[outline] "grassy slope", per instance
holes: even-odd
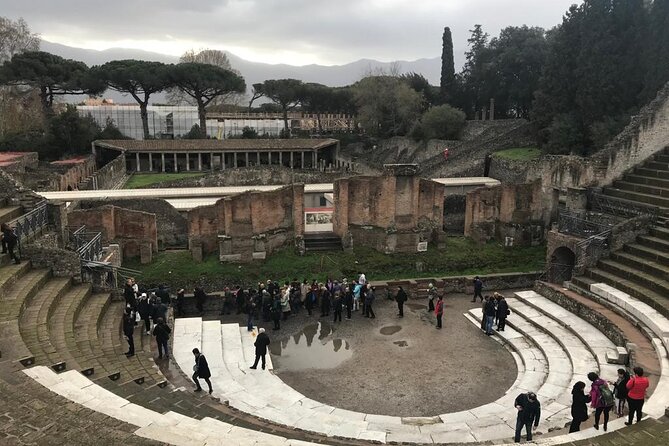
[[[359,271],[364,271],[371,280],[400,279],[422,277],[532,271],[541,270],[545,259],[545,247],[515,248],[505,248],[496,242],[481,246],[464,238],[449,238],[446,250],[432,249],[425,253],[386,255],[370,249],[357,249],[349,251],[307,253],[304,257],[297,255],[293,249],[288,248],[276,253],[263,262],[239,265],[235,264],[220,264],[216,255],[207,257],[202,263],[194,263],[188,251],[159,253],[151,264],[143,266],[135,262],[123,265],[143,271],[142,281],[146,283],[159,283],[169,276],[171,281],[193,282],[202,276],[222,278],[235,282],[249,283],[270,278],[277,280],[301,279],[353,276]],[[415,262],[422,262],[422,272],[417,271]]]
[[[204,176],[206,174],[198,173],[155,173],[153,174],[133,174],[128,180],[124,187],[126,189],[132,189],[143,188],[150,185],[166,181],[177,180],[185,178],[196,178]]]
[[[501,151],[495,152],[495,156],[505,159],[526,161],[538,158],[541,154],[541,150],[537,148],[511,148]]]

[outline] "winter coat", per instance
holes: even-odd
[[[591,407],[596,408],[602,408],[606,406],[600,399],[600,392],[599,387],[602,385],[608,385],[606,381],[600,378],[599,378],[593,382],[591,386],[590,395],[591,403]]]
[[[498,319],[503,319],[507,318],[509,309],[507,301],[504,299],[500,299],[497,306],[497,311],[496,316],[497,314]]]
[[[398,303],[407,301],[408,297],[406,293],[403,289],[400,289],[397,294],[396,296],[396,300]]]
[[[588,412],[587,405],[591,400],[590,395],[586,395],[583,391],[578,391],[574,390],[572,393],[572,398],[571,413],[573,420],[584,421],[588,418]]]
[[[135,321],[131,314],[130,314],[125,313],[123,317],[123,331],[124,335],[129,337],[133,335],[134,331],[135,323]]]
[[[142,319],[148,319],[153,313],[153,306],[151,303],[148,299],[141,299],[138,305],[138,311]]]
[[[156,337],[158,342],[166,342],[169,338],[171,331],[169,326],[163,322],[163,323],[158,324],[154,327],[152,335]]]
[[[532,423],[536,426],[538,426],[540,418],[541,413],[541,409],[540,404],[538,400],[531,402],[526,394],[522,392],[516,399],[513,406],[521,406],[522,410],[518,411],[517,416],[525,423]]]
[[[634,376],[628,381],[626,385],[628,392],[627,396],[631,399],[640,400],[644,400],[646,390],[649,386],[649,382],[647,378],[642,376]]]
[[[490,299],[485,303],[484,308],[484,315],[488,317],[494,317],[496,313],[495,303],[493,299]]]
[[[211,373],[209,369],[207,361],[204,355],[200,354],[195,360],[195,371],[199,379],[200,378],[207,378],[211,377]]]
[[[618,380],[614,385],[614,396],[619,399],[626,399],[628,395],[628,390],[626,386],[631,377],[628,376],[624,376],[618,379]]]
[[[376,297],[373,291],[370,289],[367,294],[365,299],[365,303],[368,305],[372,305],[374,302]]]
[[[267,352],[267,348],[270,343],[269,337],[265,332],[259,333],[254,344],[255,350],[256,355],[265,355]]]
[[[435,315],[440,316],[438,315],[443,315],[443,300],[437,300],[434,311]]]

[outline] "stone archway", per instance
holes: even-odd
[[[552,283],[562,284],[563,282],[571,280],[576,260],[576,254],[569,248],[565,246],[562,246],[555,249],[552,254],[550,260],[549,281]]]

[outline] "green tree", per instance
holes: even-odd
[[[489,79],[491,75],[490,67],[491,53],[488,47],[488,39],[489,35],[483,31],[482,26],[477,24],[470,32],[471,34],[468,40],[469,50],[465,53],[466,61],[461,74],[463,94],[461,96],[463,103],[458,104],[467,114],[472,118],[481,107],[486,105],[490,97],[490,84]]]
[[[101,132],[100,127],[90,115],[84,117],[80,116],[76,109],[76,106],[68,104],[65,111],[51,117],[48,127],[47,138],[47,142],[49,149],[47,157],[53,159],[57,159],[67,154],[82,154],[89,153],[92,141],[98,138]]]
[[[202,139],[206,137],[206,135],[202,132],[200,127],[198,124],[194,124],[188,132],[182,136],[182,139],[190,139],[188,140],[197,139]]]
[[[440,85],[441,96],[446,99],[450,93],[451,95],[455,84],[455,72],[454,63],[453,44],[451,31],[449,27],[445,27],[442,38],[441,72]]]
[[[165,90],[171,85],[168,66],[159,62],[151,62],[136,60],[115,60],[93,68],[94,75],[112,89],[122,93],[129,93],[140,106],[140,115],[142,123],[144,139],[148,139],[152,136],[149,129],[147,108],[152,94]]]
[[[38,90],[41,102],[45,111],[49,115],[55,97],[64,95],[97,94],[103,92],[105,87],[90,74],[87,66],[82,62],[66,59],[46,52],[36,51],[27,52],[14,54],[10,61],[6,61],[0,68],[0,83],[7,85],[27,86]]]
[[[214,65],[191,62],[189,63],[182,63],[172,66],[170,70],[172,82],[183,92],[195,100],[198,108],[198,112],[200,131],[203,136],[206,136],[206,108],[211,102],[220,97],[232,93],[243,93],[246,89],[246,85],[244,79],[239,75],[229,70],[224,69]]]
[[[421,122],[422,133],[425,139],[458,139],[461,132],[465,125],[466,119],[465,113],[446,104],[442,105],[434,106],[429,109],[422,115]]]
[[[422,95],[424,102],[424,108],[426,109],[431,105],[436,104],[439,100],[440,92],[438,88],[430,85],[428,80],[421,74],[413,72],[400,75],[399,78],[415,91]]]
[[[290,137],[290,129],[288,123],[288,111],[292,110],[300,104],[304,93],[304,85],[302,81],[295,79],[280,79],[276,80],[267,80],[260,84],[254,84],[254,91],[261,93],[280,107],[283,115],[284,128],[282,133],[284,137]]]
[[[337,105],[334,90],[331,88],[321,84],[313,83],[307,83],[302,87],[301,100],[302,108],[316,115],[317,121],[317,125],[319,133],[323,133],[321,118],[322,113],[337,111],[336,110]]]
[[[358,109],[358,120],[369,135],[383,137],[389,137],[407,134],[419,117],[423,102],[422,96],[396,77],[388,76],[373,76],[364,78],[352,86],[354,99]]]

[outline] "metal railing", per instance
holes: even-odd
[[[649,216],[651,222],[655,221],[658,215],[658,207],[653,205],[635,202],[614,197],[591,190],[588,193],[588,201],[590,208],[594,211],[610,214],[619,217],[632,218],[645,215]]]
[[[593,235],[579,242],[578,245],[586,254],[589,259],[600,259],[604,254],[608,252],[611,242],[612,231],[610,229],[597,234]]]
[[[13,228],[17,238],[17,244],[18,252],[21,253],[21,244],[42,233],[47,226],[48,222],[47,202],[44,200],[37,204],[37,206],[31,211],[9,222],[8,225]]]
[[[114,266],[106,262],[94,261],[87,261],[82,259],[81,264],[82,281],[91,282],[96,289],[109,290],[118,290],[124,285],[128,278],[136,278],[140,276],[142,272],[126,268]]]
[[[583,237],[589,237],[610,230],[610,225],[600,223],[585,219],[582,215],[564,210],[560,210],[558,217],[558,231],[562,233]]]
[[[550,265],[546,265],[543,272],[539,276],[536,280],[546,282],[560,284],[564,283],[566,281],[571,280],[575,264],[569,264],[551,263]]]

